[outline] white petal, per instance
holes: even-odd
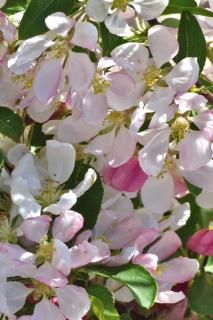
[[[56,12],[50,15],[45,19],[45,23],[49,30],[51,30],[62,36],[66,36],[70,29],[74,26],[75,22],[68,17],[62,12]]]
[[[213,192],[209,192],[205,190],[204,190],[196,197],[196,201],[198,205],[202,208],[209,209],[213,209]]]
[[[165,76],[165,79],[170,86],[174,89],[175,89],[177,93],[181,93],[185,92],[189,89],[197,82],[199,74],[199,67],[197,62],[197,58],[193,58],[187,57],[179,62],[168,75]]]
[[[42,64],[41,68],[36,76],[33,87],[35,92],[35,94],[38,100],[44,103],[48,103],[50,99],[51,99],[57,95],[59,86],[61,81],[62,73],[63,69],[62,68],[61,61],[58,59],[51,59],[46,61]]]
[[[73,189],[73,191],[76,195],[77,197],[81,197],[86,191],[90,189],[95,182],[96,182],[97,176],[96,172],[91,167],[86,173],[83,181],[79,183],[75,189]]]
[[[87,54],[83,53],[79,53],[71,52],[69,55],[68,66],[69,64],[69,76],[70,84],[73,90],[78,92],[79,91],[87,89],[92,82],[95,72],[95,64],[91,62]]]
[[[88,0],[86,5],[85,10],[88,16],[98,22],[103,22],[106,17],[107,17],[108,13],[108,5],[103,1],[105,0],[98,0],[100,1],[94,0]]]
[[[124,126],[122,126],[116,138],[114,146],[110,155],[109,164],[112,167],[117,167],[127,162],[133,155],[135,150],[136,144],[136,140]]]
[[[97,29],[92,23],[85,21],[83,22],[79,22],[81,23],[77,24],[72,40],[71,39],[72,43],[78,46],[89,49],[89,50],[94,51],[97,47],[98,37],[98,33]]]
[[[145,147],[140,150],[138,154],[139,155],[139,159],[140,165],[144,172],[149,175],[154,175],[156,176],[161,172],[164,161],[169,147],[169,143],[170,129],[164,129],[155,133],[155,135]]]
[[[156,213],[163,213],[169,210],[171,206],[174,194],[174,185],[172,177],[167,173],[162,176],[158,178],[155,177],[151,177],[147,180],[142,188],[141,193],[142,200],[145,207]]]
[[[63,212],[68,210],[74,206],[77,201],[77,199],[76,194],[72,191],[71,190],[68,192],[63,194],[59,200],[56,204],[52,204],[47,207],[42,211],[47,212],[49,212],[55,215],[57,215],[63,213]]]
[[[179,48],[178,42],[175,35],[173,34],[173,30],[164,26],[158,25],[151,27],[148,32],[148,41],[152,55],[153,55],[154,60],[158,67],[159,67],[173,58],[177,55]]]
[[[54,251],[52,257],[52,264],[54,268],[66,275],[70,275],[69,274],[71,270],[71,260],[69,250],[67,246],[61,241],[57,239],[55,239],[54,242]]]
[[[105,19],[105,22],[106,26],[112,34],[115,34],[122,37],[125,36],[132,36],[133,34],[133,33],[128,25],[122,15],[122,12],[119,10],[115,10],[114,12]]]
[[[195,170],[207,164],[212,157],[212,154],[211,145],[210,141],[203,136],[199,131],[193,131],[189,133],[188,133],[185,138],[181,141],[179,145],[180,157],[180,165],[183,169],[188,170]]]
[[[65,320],[65,318],[58,307],[52,303],[48,300],[44,298],[44,299],[37,304],[36,305],[31,320],[51,319],[58,320]]]
[[[137,12],[142,18],[146,20],[150,20],[160,16],[168,4],[170,0],[134,0],[134,3],[132,0],[132,5],[133,5]]]
[[[86,315],[88,312],[90,308],[90,301],[88,296],[86,290],[80,287],[73,285],[69,285],[64,288],[57,289],[55,290],[57,295],[58,301],[59,306],[64,315],[70,320],[73,320],[73,314],[75,318],[75,320],[82,320],[82,317]]]
[[[66,143],[62,143],[55,140],[48,140],[46,144],[46,151],[48,166],[48,172],[52,180],[57,182],[60,184],[66,182],[72,173],[75,165],[75,159],[76,153],[74,147],[70,144]]]
[[[107,113],[108,109],[107,101],[105,96],[103,93],[99,94],[94,94],[92,90],[89,90],[85,96],[83,102],[83,104],[82,117],[86,124],[87,123],[93,125],[100,123],[103,121]]]

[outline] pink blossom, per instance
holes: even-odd
[[[191,250],[199,254],[206,256],[212,256],[213,254],[213,230],[209,229],[202,229],[198,231],[195,234],[189,238],[187,243],[187,247]]]

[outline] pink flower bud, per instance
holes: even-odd
[[[139,191],[146,181],[148,177],[142,170],[139,164],[138,158],[134,156],[129,161],[122,165],[116,168],[113,168],[109,166],[105,169],[104,176],[104,182],[109,185],[113,187],[115,189],[120,191],[133,192]]]
[[[213,230],[207,229],[201,229],[192,236],[189,239],[187,243],[187,247],[191,250],[199,254],[201,254],[205,256],[212,256],[213,254]]]

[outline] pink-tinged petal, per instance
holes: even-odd
[[[115,34],[122,37],[125,36],[132,36],[133,34],[133,33],[130,28],[123,16],[121,11],[120,10],[116,10],[110,15],[107,16],[105,20],[105,24],[108,29],[111,32],[109,33]]]
[[[136,216],[130,215],[125,218],[121,221],[115,222],[112,224],[110,229],[106,231],[107,232],[103,235],[106,236],[110,241],[110,248],[115,250],[123,248],[127,246],[132,246],[132,244],[142,232],[142,226],[139,219],[138,220]]]
[[[73,189],[73,191],[79,199],[79,197],[80,197],[91,188],[96,181],[97,179],[97,175],[95,170],[91,168],[89,168],[86,173],[83,180]]]
[[[12,316],[24,306],[27,297],[32,291],[32,289],[30,289],[25,286],[21,283],[17,282],[13,281],[15,282],[4,282],[0,284],[0,298],[1,296],[0,303],[0,312],[1,312],[8,316]]]
[[[108,107],[107,101],[105,96],[103,93],[99,94],[94,94],[92,90],[89,90],[85,96],[83,101],[82,112],[82,117],[85,122],[91,125],[96,125],[94,124],[102,123],[106,115],[107,115]]]
[[[193,131],[188,133],[184,139],[180,142],[179,147],[180,161],[180,165],[183,169],[188,170],[195,170],[207,164],[212,157],[211,142],[207,139],[206,139],[204,135],[198,131]]]
[[[197,82],[199,74],[199,67],[197,62],[197,58],[193,58],[187,57],[179,62],[168,75],[165,76],[165,79],[170,86],[174,89],[175,89],[177,93],[181,93],[185,92],[189,89]]]
[[[117,135],[116,138],[112,151],[109,157],[109,165],[114,168],[118,167],[130,160],[134,153],[136,145],[136,140],[130,133],[128,129],[123,126],[122,126]]]
[[[115,137],[115,130],[113,130],[108,133],[103,135],[99,135],[92,140],[84,149],[86,153],[90,153],[98,156],[99,155],[107,155],[112,149],[114,143]]]
[[[205,97],[199,94],[191,92],[187,92],[178,96],[175,98],[175,102],[179,107],[179,109],[180,113],[184,113],[189,110],[195,110],[200,111],[204,109],[208,101]],[[194,119],[195,118],[192,118],[192,122]]]
[[[172,88],[168,87],[157,87],[148,99],[148,100],[145,105],[145,110],[151,112],[159,112],[163,111],[167,112],[170,107],[168,106],[172,103],[175,93],[175,92]]]
[[[75,165],[75,159],[76,153],[74,147],[70,144],[66,143],[62,143],[55,140],[48,140],[46,143],[46,153],[48,165],[48,172],[52,180],[57,182],[57,183],[61,184],[67,181],[70,176],[71,175]]]
[[[105,169],[104,174],[104,182],[117,190],[122,191],[131,192],[135,192],[139,190],[144,184],[148,177],[147,176],[142,170],[139,164],[138,159],[137,157],[132,157],[129,161],[122,165],[118,167],[114,168],[109,166]]]
[[[145,253],[147,254],[142,254],[137,256],[133,259],[133,263],[141,265],[148,269],[151,273],[153,272],[157,269],[158,261],[158,256],[155,255],[155,254]]]
[[[92,234],[93,234],[91,230],[87,229],[89,230],[86,230],[77,235],[75,243],[77,246],[83,242],[84,241],[89,241],[90,237],[91,239]]]
[[[66,16],[63,12],[56,12],[50,15],[45,19],[45,23],[48,29],[62,36],[66,36],[70,29],[75,25],[75,21]]]
[[[83,48],[89,49],[89,50],[93,51],[97,48],[98,36],[98,32],[96,27],[92,23],[85,21],[83,22],[81,22],[76,26],[74,34],[71,41],[74,44]]]
[[[97,2],[97,0],[88,0],[86,6],[85,5],[85,10],[88,16],[98,22],[103,22],[106,17],[107,17],[108,13],[108,9],[110,5],[110,4],[105,3],[104,0],[101,0]]]
[[[159,261],[163,260],[171,255],[177,251],[177,249],[181,247],[181,241],[177,234],[175,232],[171,231],[166,231],[161,238],[148,250],[148,253],[154,254],[154,255],[158,256]]]
[[[44,283],[50,286],[51,287],[65,287],[68,282],[68,281],[65,275],[61,272],[56,269],[51,265],[49,263],[45,262],[43,265],[38,268],[34,276],[34,278],[40,282]]]
[[[54,222],[52,231],[53,233],[53,237],[58,239],[64,242],[67,242],[71,240],[78,232],[83,226],[84,219],[83,219],[82,215],[76,212],[72,211],[65,211],[56,218]]]
[[[156,300],[157,303],[164,304],[174,304],[184,299],[185,297],[184,293],[182,291],[178,292],[170,291],[162,291],[158,293]]]
[[[141,17],[142,18],[146,20],[150,20],[159,17],[169,3],[169,0],[151,0],[153,1],[147,0],[142,0],[144,1],[139,0],[135,0],[132,4],[134,7],[136,11]]]
[[[166,228],[170,227],[171,230],[175,231],[186,225],[187,222],[190,216],[190,207],[189,203],[185,203],[181,205],[178,205],[173,211],[169,218],[160,222],[160,228],[161,230],[165,230]]]
[[[83,53],[80,53],[70,52],[68,61],[69,71],[69,78],[70,84],[72,89],[77,92],[85,90],[91,85],[95,72],[95,64],[91,62],[87,54]]]
[[[90,301],[87,293],[85,289],[74,285],[67,285],[65,288],[55,289],[57,295],[59,307],[67,319],[72,320],[73,320],[73,315],[75,320],[82,320],[82,317],[86,315],[88,312],[90,308]]]
[[[42,210],[45,212],[49,212],[55,215],[57,215],[61,214],[66,211],[72,208],[75,203],[77,202],[77,198],[75,193],[74,192],[70,190],[69,192],[63,194],[57,203],[55,204],[50,205]]]
[[[8,150],[7,154],[7,158],[12,165],[16,166],[19,161],[22,157],[28,153],[29,153],[29,149],[23,144],[16,144]]]
[[[171,207],[174,195],[174,185],[172,177],[167,173],[158,178],[156,177],[151,177],[147,180],[142,188],[141,193],[142,200],[145,207],[149,209],[155,213],[163,213],[169,210]],[[167,192],[164,191],[167,190]],[[152,200],[155,199],[155,201]]]
[[[109,90],[110,90],[115,94],[119,96],[126,97],[130,96],[134,91],[135,89],[135,81],[129,74],[122,71],[118,71],[120,72],[112,72],[107,74],[107,78],[111,85],[110,84]]]
[[[188,303],[187,298],[177,302],[174,305],[173,303],[169,306],[168,304],[164,305],[158,305],[158,307],[162,310],[164,317],[165,315],[166,320],[184,320],[185,318],[185,314],[188,308]],[[167,301],[171,301],[174,299],[170,296],[172,299],[167,300]],[[162,299],[164,298],[166,299],[165,295]],[[176,297],[178,298],[178,294]],[[175,297],[174,294],[173,297]],[[181,294],[180,297],[181,299]],[[193,320],[192,318],[191,320]]]
[[[201,131],[205,137],[211,141],[213,140],[213,110],[208,110],[206,111],[200,112],[199,114],[191,119]]]
[[[78,268],[82,266],[86,265],[90,263],[94,263],[102,260],[108,257],[110,254],[108,246],[100,240],[98,240],[91,243],[84,241],[77,246],[72,247],[70,250],[71,264],[71,268]]]
[[[103,264],[109,266],[117,266],[124,265],[130,262],[134,255],[136,251],[135,247],[129,247],[122,249],[121,253],[117,254],[118,255],[111,256],[108,258],[104,260]]]
[[[20,67],[29,64],[29,68],[30,67],[32,62],[37,58],[48,48],[53,45],[54,45],[54,41],[50,40],[48,34],[43,34],[45,35],[39,35],[26,40],[21,44],[16,53],[12,58],[8,60],[8,65],[11,71],[13,72],[16,67]],[[26,72],[27,70],[23,71]]]
[[[54,249],[52,257],[52,266],[57,270],[61,272],[66,275],[70,275],[69,274],[71,270],[71,260],[69,250],[67,246],[61,241],[57,239],[55,239],[54,242]]]
[[[146,67],[148,62],[149,54],[148,49],[141,44],[139,43],[129,42],[116,47],[111,53],[111,55],[114,61],[120,66],[125,69],[128,69],[133,70],[131,69],[140,70],[144,70]]]
[[[153,138],[149,141],[150,142],[143,147],[138,153],[140,165],[142,169],[145,173],[149,175],[153,175],[157,176],[161,171],[169,146],[170,129],[163,129],[160,131],[156,131],[156,133]]]
[[[61,320],[65,320],[65,318],[60,309],[48,300],[45,297],[44,299],[37,304],[36,304],[33,315],[32,314],[31,320],[35,320],[48,319]]]
[[[187,246],[189,249],[199,254],[206,256],[212,256],[213,254],[213,230],[205,229],[201,229],[188,239]]]
[[[157,66],[159,67],[161,66],[173,58],[177,55],[179,49],[179,45],[175,35],[172,29],[161,25],[157,25],[152,27],[151,27],[148,32],[148,41],[152,55]]]
[[[144,248],[151,243],[157,238],[159,233],[157,229],[151,228],[147,228],[149,229],[142,229],[141,234],[139,234],[135,240],[131,243],[130,244],[135,246],[139,252],[143,252]]]
[[[65,119],[65,120],[61,121],[58,127],[57,134],[58,139],[61,141],[71,143],[78,143],[89,140],[98,134],[102,127],[101,124],[91,125],[89,125],[82,120],[81,118],[77,119],[71,116],[70,116]]]
[[[198,205],[202,208],[209,209],[213,209],[213,192],[209,192],[205,190],[204,190],[196,197],[196,201]]]
[[[58,88],[59,88],[62,76],[62,70],[63,72],[61,61],[58,59],[54,58],[49,60],[44,61],[37,75],[36,75],[33,87],[35,92],[36,98],[43,103],[48,103],[50,99],[54,98],[58,93]]]
[[[179,257],[171,260],[160,265],[159,271],[157,277],[156,275],[157,281],[158,281],[162,282],[160,283],[168,283],[171,285],[173,285],[177,283],[182,283],[190,281],[195,275],[198,272],[199,268],[199,264],[197,260],[196,259],[192,259],[185,257]]]
[[[144,82],[138,82],[134,83],[133,77],[127,84],[132,88],[129,89],[133,88],[133,84],[135,86],[135,90],[130,94],[126,94],[120,95],[116,94],[115,91],[111,90],[111,87],[108,88],[105,93],[106,95],[108,105],[117,111],[122,111],[130,108],[134,105],[138,103],[138,101],[143,94],[145,89],[145,87]],[[124,84],[120,86],[122,87]]]
[[[43,215],[38,217],[24,220],[24,221],[21,225],[21,229],[27,239],[28,239],[35,242],[40,242],[41,239],[47,234],[49,227],[50,223],[50,219],[49,216],[45,215]]]

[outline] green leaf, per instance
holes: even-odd
[[[199,195],[202,191],[203,190],[193,185],[189,182],[186,180],[185,180],[187,187],[190,193],[195,197]]]
[[[201,72],[205,64],[207,53],[205,37],[204,36],[201,28],[196,18],[190,13],[186,11],[183,11],[181,17],[178,33],[179,48],[179,52],[176,58],[177,63],[178,62],[184,58],[187,57],[196,57],[198,58],[198,62],[200,69]]]
[[[21,11],[24,11],[26,8],[29,1],[30,0],[7,0],[6,4],[1,8],[2,11],[8,15],[11,15]]]
[[[137,265],[126,265],[119,267],[97,267],[95,266],[86,268],[88,271],[100,275],[104,277],[110,277],[125,285],[130,289],[136,300],[140,305],[148,309],[154,304],[157,293],[157,285],[155,279],[151,275],[144,267]]]
[[[105,320],[104,315],[104,306],[101,300],[98,298],[94,296],[90,296],[91,306],[91,312],[96,316],[98,320]]]
[[[168,18],[164,20],[163,20],[161,24],[167,27],[177,28],[179,27],[179,23],[180,21],[178,19],[174,18]]]
[[[169,5],[177,7],[182,7],[180,8],[187,7],[197,7],[197,5],[196,1],[192,0],[170,0],[169,3]]]
[[[5,107],[0,107],[0,133],[8,137],[16,142],[19,142],[20,138],[21,134],[22,135],[24,128],[22,119],[15,113],[12,110]]]
[[[126,42],[123,38],[109,32],[109,31],[106,27],[104,22],[103,22],[101,23],[100,24],[101,44],[103,51],[103,55],[106,56],[110,56],[112,50],[116,47]]]
[[[166,9],[164,10],[163,15],[174,14],[178,13],[182,13],[183,10],[187,10],[186,11],[191,13],[192,14],[205,16],[209,17],[213,17],[213,12],[209,10],[207,10],[201,7],[182,6],[168,5]]]
[[[4,163],[4,155],[1,149],[0,150],[0,174],[1,174]]]
[[[92,229],[96,223],[98,215],[100,211],[103,197],[103,188],[100,177],[96,171],[97,175],[97,180],[89,190],[80,197],[79,197],[76,205],[72,209],[82,214],[84,218],[84,229]],[[79,182],[83,180],[86,173],[90,167],[89,165],[82,163],[82,161],[78,161],[75,166],[75,168],[71,176],[67,182],[65,186],[66,189],[75,188]]]
[[[103,310],[103,319],[106,320],[119,320],[120,318],[118,313],[113,303],[113,297],[111,292],[105,287],[101,285],[93,285],[87,288],[87,290],[90,296],[95,296],[93,297],[100,299],[104,307]]]
[[[48,30],[45,24],[45,18],[49,15],[55,12],[63,12],[66,14],[72,14],[75,12],[77,12],[80,4],[78,0],[31,0],[31,1],[22,19],[19,29],[19,39],[26,39],[45,32]]]
[[[34,147],[35,149],[39,150],[46,145],[46,142],[47,140],[52,138],[54,136],[50,135],[44,135],[42,131],[42,124],[38,123],[34,123],[29,133],[29,140],[28,144],[30,147]]]
[[[213,276],[212,274],[208,274],[204,275],[205,274],[198,276],[194,281],[190,288],[188,296],[189,304],[192,310],[200,314],[207,315],[212,315],[213,313],[213,305],[212,301],[213,293]]]
[[[206,272],[213,273],[213,256],[209,257],[206,265],[205,268],[204,268]]]

